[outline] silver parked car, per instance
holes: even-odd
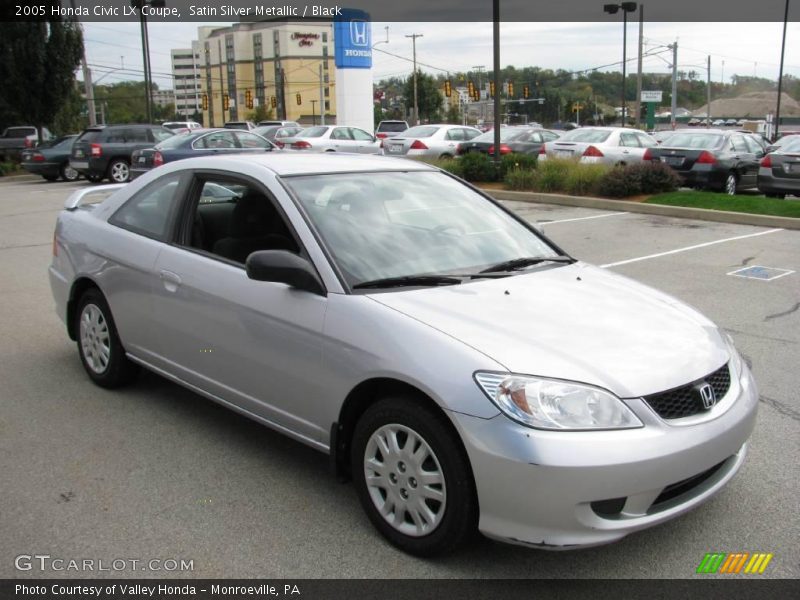
[[[383,153],[388,156],[429,157],[436,158],[443,157],[452,157],[456,155],[459,143],[468,141],[480,135],[481,131],[475,128],[467,126],[444,124],[436,125],[422,125],[410,128],[400,133],[387,138],[383,142]]]
[[[768,197],[784,198],[788,193],[800,197],[800,136],[793,135],[783,139],[788,140],[783,146],[768,154],[760,161],[757,177],[757,188]]]
[[[125,186],[92,187],[74,193],[57,219],[49,274],[56,306],[90,379],[108,389],[131,382],[141,365],[328,455],[339,476],[352,479],[371,522],[390,542],[417,556],[441,553],[456,547],[477,529],[492,538],[531,547],[574,548],[610,542],[692,510],[721,490],[741,467],[759,403],[756,384],[728,335],[681,301],[609,271],[574,260],[523,219],[461,181],[424,163],[379,157],[286,153],[193,158],[166,164]],[[114,191],[100,204],[87,204],[92,192]]]
[[[540,151],[538,160],[545,160],[549,158],[573,158],[585,163],[599,163],[613,165],[641,162],[647,148],[655,147],[658,143],[653,137],[641,131],[629,128],[613,127],[582,127],[566,133],[557,140],[545,144]]]
[[[381,143],[373,135],[362,129],[355,127],[335,125],[325,125],[321,126],[314,126],[304,129],[292,137],[282,139],[285,149],[318,152],[342,152],[366,154],[377,154],[381,152]]]

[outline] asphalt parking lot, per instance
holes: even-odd
[[[91,384],[54,310],[46,274],[50,258],[54,220],[71,188],[86,186],[21,178],[0,181],[0,345],[0,466],[3,503],[0,515],[0,578],[34,576],[188,576],[197,577],[462,578],[570,577],[691,578],[706,552],[769,552],[775,555],[763,577],[800,577],[798,548],[800,479],[800,232],[644,215],[512,202],[508,203],[574,256],[659,288],[695,306],[730,333],[751,363],[763,396],[745,467],[721,494],[692,513],[609,546],[557,554],[481,540],[448,558],[424,561],[401,554],[382,540],[363,514],[352,486],[340,484],[329,475],[327,457],[243,418],[157,376],[145,373],[134,387],[110,393]],[[13,558],[21,554],[43,554],[68,559],[192,559],[192,572],[137,571],[93,572],[16,571]],[[748,265],[793,271],[771,280],[751,279],[729,274]]]

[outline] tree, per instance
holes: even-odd
[[[73,92],[75,85],[75,71],[80,62],[83,46],[82,34],[76,23],[51,16],[50,8],[61,4],[56,0],[51,0],[37,3],[45,6],[47,19],[36,22],[13,21],[4,23],[0,44],[0,117],[19,123],[37,126],[41,138],[42,128],[52,125],[60,109]]]
[[[419,114],[421,120],[436,121],[443,102],[437,83],[433,76],[417,71],[418,102]],[[406,82],[404,90],[404,94],[406,105],[410,111],[414,104],[414,94],[413,75]]]
[[[457,124],[461,124],[462,122],[461,112],[459,107],[457,98],[452,98],[444,120],[448,123]]]
[[[274,118],[272,108],[267,106],[266,103],[261,103],[253,110],[247,114],[247,120],[253,121],[254,123],[258,123],[262,121],[271,120]]]

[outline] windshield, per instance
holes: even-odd
[[[554,257],[558,255],[548,244],[520,222],[462,183],[440,172],[411,171],[407,172],[370,172],[289,177],[284,180],[294,192],[329,249],[349,286],[385,278],[425,274],[475,273],[491,265],[522,257]]]
[[[593,129],[576,129],[564,134],[558,141],[580,142],[593,143],[600,143],[606,141],[611,134],[611,131],[607,130]]]
[[[722,135],[692,133],[676,133],[660,144],[665,147],[669,147],[693,149],[711,149],[717,147],[720,143],[722,139]]]

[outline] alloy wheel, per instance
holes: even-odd
[[[110,172],[110,176],[113,181],[117,183],[124,183],[128,181],[129,177],[129,167],[126,162],[119,161],[112,164]]]
[[[737,182],[735,174],[729,174],[726,180],[725,185],[725,193],[729,195],[736,195]]]
[[[108,325],[105,317],[100,308],[94,304],[87,304],[83,309],[79,322],[79,333],[82,352],[86,363],[93,372],[99,375],[104,373],[107,369],[111,355],[111,342]]]

